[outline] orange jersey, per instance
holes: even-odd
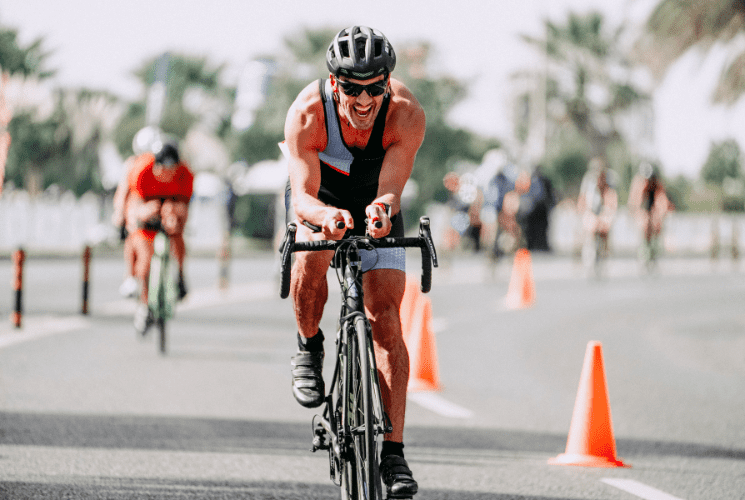
[[[153,173],[154,157],[151,153],[145,153],[136,158],[128,176],[128,183],[131,191],[140,196],[143,200],[148,201],[154,199],[170,199],[188,203],[192,197],[194,176],[186,164],[182,162],[175,167],[176,171],[172,180],[168,182],[162,182]]]

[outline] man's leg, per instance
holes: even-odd
[[[379,373],[383,402],[391,422],[393,430],[390,434],[386,434],[381,453],[381,474],[388,489],[389,497],[413,496],[419,488],[404,458],[403,447],[403,433],[405,417],[407,389],[409,376],[409,357],[403,338],[400,320],[400,308],[404,292],[406,279],[404,271],[393,269],[378,269],[366,272],[363,282],[367,314],[372,326],[376,361]]]
[[[178,269],[178,299],[181,300],[187,295],[188,291],[185,281],[184,267],[186,252],[186,247],[183,235],[183,233],[170,235],[171,248],[171,252],[177,263]]]
[[[135,251],[133,247],[134,234],[128,234],[124,241],[123,254],[126,271],[124,280],[119,289],[121,295],[128,297],[136,297],[139,290],[135,270]]]
[[[392,424],[393,432],[385,436],[387,441],[402,442],[405,416],[407,387],[409,375],[409,361],[408,352],[404,343],[400,320],[400,307],[405,287],[405,275],[403,271],[388,269],[378,269],[366,272],[363,282],[367,314],[372,326],[376,361],[380,375],[381,391],[384,404]]]
[[[153,239],[148,236],[144,231],[139,230],[132,234],[132,246],[135,264],[134,268],[136,277],[142,285],[142,291],[140,297],[140,303],[135,313],[135,317],[134,322],[136,331],[143,335],[147,332],[148,328],[153,324],[153,319],[148,306],[148,286],[150,267],[150,263],[153,253]]]
[[[323,345],[323,334],[319,331],[319,326],[328,294],[326,275],[333,252],[326,251],[322,252],[296,252],[296,260],[292,270],[292,277],[290,290],[298,327],[298,352],[292,359],[293,395],[302,406],[313,408],[321,405],[325,396],[325,388],[322,376],[324,354]]]

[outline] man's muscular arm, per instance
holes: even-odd
[[[410,91],[397,80],[391,80],[392,93],[390,109],[382,145],[386,150],[380,174],[377,197],[366,210],[369,221],[378,218],[382,224],[380,228],[375,228],[372,223],[369,229],[371,236],[378,238],[388,235],[392,226],[389,218],[381,205],[389,205],[391,216],[399,212],[401,207],[401,194],[411,174],[417,153],[424,139],[426,120],[423,109]]]
[[[346,227],[353,228],[353,221],[350,212],[325,205],[317,197],[321,181],[321,174],[318,153],[325,147],[326,139],[323,106],[317,83],[312,83],[303,90],[289,109],[285,125],[285,140],[289,153],[288,168],[292,193],[292,202],[296,217],[301,221],[307,221],[322,228],[321,235],[325,238],[338,239],[343,236],[345,229],[338,229],[336,222],[343,221]]]

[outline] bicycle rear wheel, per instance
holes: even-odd
[[[376,425],[373,408],[371,375],[368,355],[367,324],[364,318],[357,318],[354,323],[354,330],[349,336],[348,364],[350,368],[344,395],[348,400],[347,428],[351,434],[350,447],[342,477],[342,498],[353,498],[357,500],[381,500],[381,486],[379,477],[377,457],[377,444],[375,436]]]
[[[159,332],[159,348],[162,355],[166,354],[167,345],[166,330],[166,320],[164,317],[160,317],[157,321],[157,324]]]

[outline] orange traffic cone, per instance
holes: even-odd
[[[532,271],[532,265],[530,253],[527,249],[522,248],[517,250],[514,261],[513,270],[506,298],[506,306],[510,309],[518,309],[530,307],[535,303],[535,288]]]
[[[613,432],[604,368],[601,342],[592,341],[588,343],[565,452],[549,460],[550,464],[596,467],[629,467],[616,457],[616,448]]]
[[[409,366],[410,370],[408,390],[413,392],[418,391],[440,391],[440,386],[434,333],[432,327],[432,314],[431,301],[419,290],[419,280],[412,276],[407,276],[405,291],[400,310],[401,323],[404,339],[409,355]]]

